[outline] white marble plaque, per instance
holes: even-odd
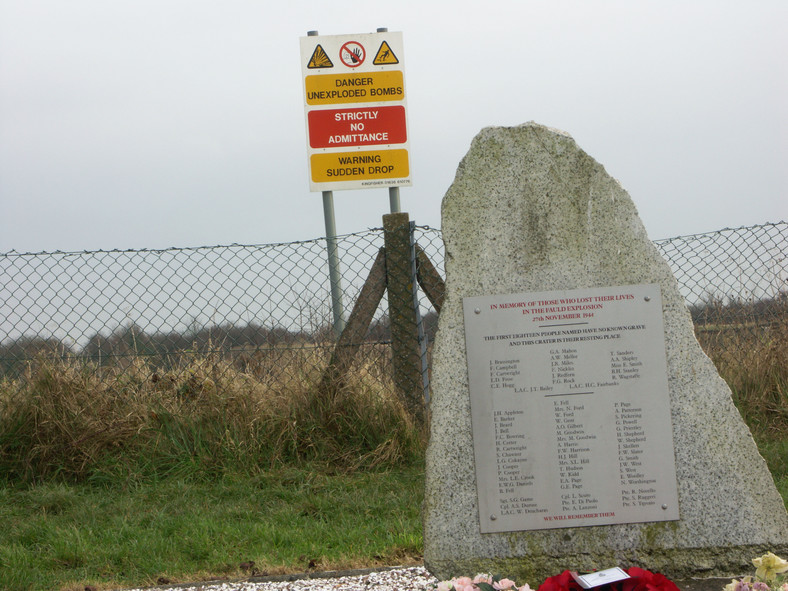
[[[658,284],[474,297],[463,300],[480,525],[483,533],[673,520],[679,519],[679,512],[667,378],[661,296]]]

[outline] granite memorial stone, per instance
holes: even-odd
[[[491,571],[533,585],[564,570],[590,571],[619,566],[639,566],[677,578],[736,575],[751,570],[750,559],[767,551],[788,554],[788,515],[770,474],[732,400],[730,390],[697,344],[690,316],[671,271],[649,239],[627,192],[566,133],[530,123],[512,128],[485,128],[473,141],[442,204],[442,228],[445,245],[446,294],[433,353],[430,444],[427,452],[424,534],[425,564],[440,579]]]

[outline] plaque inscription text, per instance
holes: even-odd
[[[481,529],[482,533],[639,522],[677,520],[679,513],[665,356],[661,298],[658,284],[463,298],[474,448]]]

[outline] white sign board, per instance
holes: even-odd
[[[317,191],[371,188],[385,186],[411,186],[403,59],[402,32],[382,32],[370,34],[301,37],[300,41],[305,103],[310,179],[310,190]]]
[[[679,514],[660,292],[658,284],[476,297],[463,299],[475,461],[481,528],[483,533],[654,521],[678,520]]]

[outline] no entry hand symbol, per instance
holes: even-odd
[[[347,66],[353,68],[360,66],[364,61],[366,54],[363,46],[359,43],[354,41],[350,41],[342,45],[340,52],[340,60]]]

